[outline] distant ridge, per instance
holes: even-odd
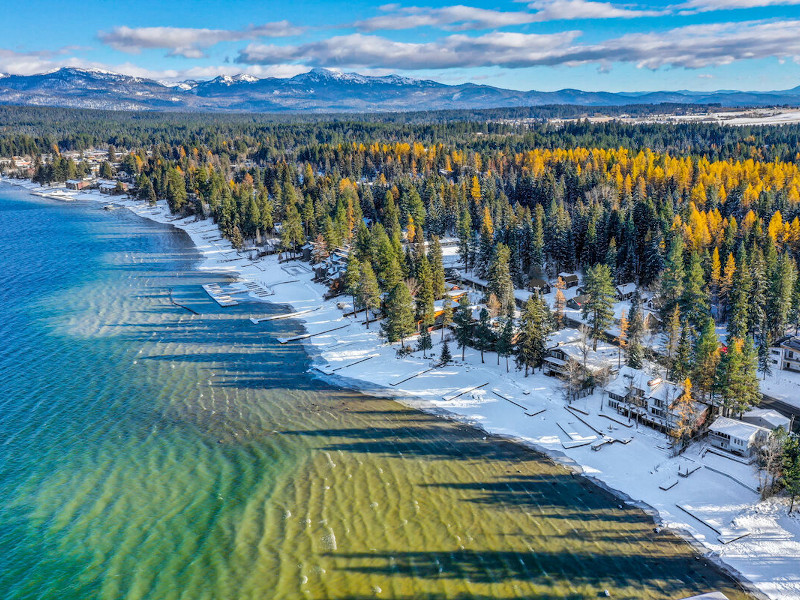
[[[290,78],[258,78],[245,74],[217,77],[207,81],[163,82],[99,70],[66,67],[51,72],[26,76],[0,74],[0,104],[127,110],[278,112],[306,111],[315,112],[360,112],[495,108],[568,104],[584,106],[622,106],[632,104],[718,104],[729,107],[800,105],[800,86],[788,90],[765,92],[725,90],[712,92],[674,91],[611,93],[566,89],[553,92],[520,91],[470,83],[454,85],[393,75],[371,76],[317,68]]]

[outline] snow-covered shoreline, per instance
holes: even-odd
[[[378,335],[377,322],[366,329],[360,312],[357,318],[345,317],[337,304],[346,299],[322,300],[327,287],[313,282],[309,266],[299,262],[278,263],[276,255],[255,261],[239,256],[210,220],[176,219],[161,202],[154,209],[139,202],[88,192],[75,192],[71,198],[123,206],[140,216],[161,223],[168,223],[186,232],[203,256],[199,269],[230,274],[237,281],[224,289],[256,292],[254,297],[291,308],[285,312],[307,312],[292,318],[302,322],[310,336],[303,340],[317,370],[347,387],[396,400],[409,406],[460,421],[526,445],[583,474],[621,498],[647,511],[661,524],[672,529],[746,585],[770,598],[800,599],[800,517],[786,515],[786,506],[779,501],[758,502],[757,479],[750,467],[693,447],[680,457],[674,458],[663,435],[628,423],[605,405],[600,392],[575,402],[571,411],[562,399],[558,380],[536,373],[530,377],[496,362],[496,355],[488,352],[483,365],[478,352],[468,349],[463,363],[460,351],[450,347],[457,360],[447,367],[435,368],[432,359],[423,359],[418,352],[403,358],[396,358],[397,345],[387,345]],[[1,180],[40,193],[44,190],[29,181]],[[615,440],[596,451],[591,447],[606,437]],[[439,335],[435,334],[433,352],[438,353]]]

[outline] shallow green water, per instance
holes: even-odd
[[[639,510],[618,508],[619,502],[530,451],[386,401],[343,390],[311,377],[302,346],[276,344],[275,336],[299,331],[299,325],[284,320],[253,326],[247,316],[282,308],[244,306],[220,310],[205,294],[199,284],[222,278],[193,271],[197,256],[185,234],[137,218],[126,211],[103,212],[93,205],[51,203],[0,187],[0,597],[61,599],[482,598],[595,598],[606,588],[614,598],[670,599],[718,588],[733,598],[744,598],[715,568],[695,559],[689,547],[670,535],[654,533],[652,523]],[[200,316],[170,305],[169,290]]]

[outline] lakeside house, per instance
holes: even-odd
[[[693,400],[690,409],[690,415],[682,415],[677,402],[685,390],[682,385],[664,380],[660,377],[652,375],[640,369],[624,366],[619,372],[616,378],[603,389],[608,396],[607,405],[622,415],[632,418],[663,432],[670,432],[677,429],[682,419],[688,416],[690,420],[688,425],[691,430],[696,430],[707,419],[708,407],[704,404]]]
[[[85,189],[89,188],[94,184],[94,180],[90,178],[86,178],[84,179],[70,179],[66,181],[66,185],[67,189],[79,191]]]
[[[712,446],[747,458],[752,457],[760,446],[767,440],[770,430],[751,423],[748,423],[719,415],[709,427],[708,440]]]
[[[796,372],[800,372],[800,337],[795,336],[787,339],[779,345],[779,353],[780,351],[779,361],[780,369]]]
[[[781,427],[787,432],[791,430],[791,419],[782,415],[776,411],[771,409],[753,408],[741,415],[741,421],[759,426],[770,430],[774,430]]]
[[[569,273],[563,272],[558,275],[563,280],[566,289],[578,286],[579,284],[579,279],[578,275],[574,273]]]
[[[564,329],[554,333],[550,339],[550,345],[543,360],[542,367],[543,374],[558,377],[565,377],[573,368],[577,368],[592,376],[598,376],[603,372],[612,370],[612,361],[610,356],[599,351],[593,351],[589,340],[581,340],[580,332],[574,329]]]
[[[118,180],[102,179],[97,179],[97,187],[100,193],[111,195],[115,193],[119,190],[123,192],[127,192],[129,187],[127,183]]]

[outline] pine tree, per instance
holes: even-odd
[[[757,354],[749,337],[745,341],[734,337],[729,343],[725,355],[720,363],[720,372],[717,382],[717,387],[720,391],[726,414],[740,414],[759,403],[761,398],[757,373]]]
[[[495,344],[495,337],[491,327],[489,314],[486,308],[482,308],[479,315],[479,320],[474,331],[474,341],[476,348],[480,351],[482,365],[484,362],[484,352],[492,349]]]
[[[440,355],[440,365],[443,366],[449,364],[452,360],[452,356],[446,339],[442,344],[442,349]]]
[[[285,250],[289,250],[294,254],[296,247],[304,241],[303,232],[303,228],[299,213],[295,205],[291,202],[286,209],[286,216],[281,233],[281,238],[282,246]]]
[[[544,250],[545,246],[544,233],[544,210],[541,204],[536,204],[534,211],[534,218],[532,223],[533,227],[531,236],[532,240],[531,254],[532,270],[538,274],[543,272],[544,268]]]
[[[800,439],[793,436],[787,436],[783,452],[783,473],[782,480],[790,499],[789,514],[793,511],[795,500],[800,494]]]
[[[763,253],[760,248],[755,246],[751,255],[750,266],[750,277],[751,285],[747,332],[752,335],[763,336],[766,332],[766,314],[768,294],[767,266],[764,257]],[[774,246],[770,245],[770,248],[774,250]]]
[[[419,336],[417,343],[417,350],[423,351],[423,358],[427,358],[427,350],[432,348],[433,344],[432,343],[430,332],[427,326],[423,325],[422,329]]]
[[[459,301],[459,304],[454,313],[453,321],[455,328],[455,334],[458,345],[462,350],[462,362],[465,357],[465,347],[471,343],[473,338],[473,334],[472,311],[467,296],[463,295]]]
[[[708,400],[712,392],[716,376],[718,364],[720,359],[719,344],[713,319],[708,317],[695,342],[693,376],[698,388],[702,393],[701,400]]]
[[[452,305],[452,301],[449,295],[446,295],[443,301],[443,306],[441,316],[441,327],[442,331],[441,335],[441,339],[444,340],[444,336],[446,328],[453,322],[454,310]]]
[[[361,282],[362,274],[361,264],[353,251],[348,257],[345,275],[345,291],[352,296],[353,302],[353,312],[357,314],[358,306],[358,302],[359,290]]]
[[[684,245],[681,235],[676,235],[673,239],[663,272],[661,278],[660,296],[662,312],[662,316],[666,317],[672,312],[674,307],[683,294],[685,275],[683,252]]]
[[[489,268],[494,251],[494,231],[491,217],[489,211],[488,206],[485,206],[484,215],[480,235],[477,262],[475,268],[476,274],[480,277],[487,277]]]
[[[358,289],[358,296],[363,307],[365,307],[366,323],[367,330],[369,329],[370,321],[370,311],[377,310],[380,306],[381,301],[379,285],[371,264],[372,263],[366,262],[361,266],[360,273],[360,279]]]
[[[763,379],[766,380],[767,376],[772,375],[771,360],[769,346],[763,343],[758,346],[758,369],[763,375]]]
[[[681,320],[679,306],[676,304],[666,323],[664,341],[664,352],[666,356],[667,364],[668,378],[671,378],[675,368],[675,359],[679,342],[681,335]]]
[[[586,273],[585,284],[586,301],[582,307],[582,318],[586,319],[592,330],[593,344],[593,350],[596,351],[598,338],[612,322],[615,293],[611,278],[609,266],[601,263],[589,268]]]
[[[729,253],[720,282],[719,291],[719,298],[720,304],[724,307],[723,314],[726,320],[730,304],[730,294],[733,288],[733,284],[736,271],[736,264],[732,253]]]
[[[187,192],[184,178],[180,170],[173,167],[168,170],[167,174],[166,197],[171,213],[181,213],[187,204]],[[109,176],[100,175],[106,179],[111,177],[109,165]],[[106,166],[108,163],[104,163]]]
[[[787,252],[781,256],[777,261],[769,276],[770,280],[767,304],[767,323],[768,335],[765,341],[770,342],[784,335],[789,316],[792,303],[792,296],[797,277],[796,265]]]
[[[496,296],[504,313],[513,312],[515,304],[513,283],[511,277],[509,265],[510,251],[508,247],[504,244],[500,243],[495,247],[493,256],[488,271],[488,290]]]
[[[611,275],[612,282],[616,281],[617,277],[617,255],[618,255],[616,239],[612,237],[609,243],[605,258],[605,263],[608,267]]]
[[[703,270],[699,254],[693,251],[690,258],[690,264],[689,268],[686,272],[683,290],[680,298],[681,312],[695,327],[699,327],[708,315],[708,294],[705,283]]]
[[[690,325],[684,320],[682,324],[680,336],[677,347],[675,359],[673,363],[673,376],[679,379],[683,379],[690,373],[693,360],[692,354],[691,333]]]
[[[415,328],[414,317],[412,307],[412,298],[407,286],[403,282],[396,284],[389,294],[386,304],[387,312],[386,319],[383,325],[383,331],[389,342],[401,341],[401,346],[404,347],[404,341],[406,337],[414,332]]]
[[[417,307],[417,315],[424,325],[428,326],[432,324],[434,320],[434,301],[433,278],[430,266],[426,256],[423,254],[421,260],[418,277],[419,290],[416,297]]]
[[[644,321],[641,308],[641,298],[638,287],[631,301],[631,309],[629,315],[627,331],[627,365],[633,368],[641,368],[643,363],[644,355],[644,347],[642,343],[642,339],[644,332]]]
[[[747,335],[749,322],[751,298],[751,280],[750,271],[745,251],[742,247],[737,258],[737,266],[734,278],[731,295],[732,299],[730,312],[728,322],[728,332],[731,337],[739,338],[743,338]]]
[[[789,323],[795,327],[795,335],[797,335],[800,327],[800,274],[795,278],[795,283],[793,288],[789,316]]]
[[[443,263],[443,257],[441,245],[438,236],[432,236],[430,247],[428,254],[428,259],[431,266],[434,296],[437,300],[442,298],[445,294],[445,273]]]
[[[500,357],[505,357],[507,374],[509,371],[508,357],[513,353],[513,321],[509,316],[505,321],[503,328],[499,336],[497,336],[496,350],[498,357],[498,365],[499,363]]]
[[[695,418],[694,402],[691,394],[692,388],[691,380],[687,377],[684,381],[682,394],[673,402],[672,409],[678,417],[674,428],[671,433],[675,439],[676,443],[683,442],[690,436],[694,428]]]
[[[463,210],[460,216],[457,230],[459,242],[458,251],[460,260],[466,271],[469,271],[472,265],[471,252],[473,241],[473,236],[472,223],[469,211]]]
[[[516,365],[525,367],[525,376],[528,376],[528,368],[540,366],[547,351],[547,342],[550,332],[550,321],[546,303],[537,294],[533,294],[526,302],[521,313],[516,349]]]
[[[715,245],[712,255],[709,281],[711,294],[713,301],[716,305],[719,312],[720,288],[722,273],[722,266],[720,261],[719,248]]]

